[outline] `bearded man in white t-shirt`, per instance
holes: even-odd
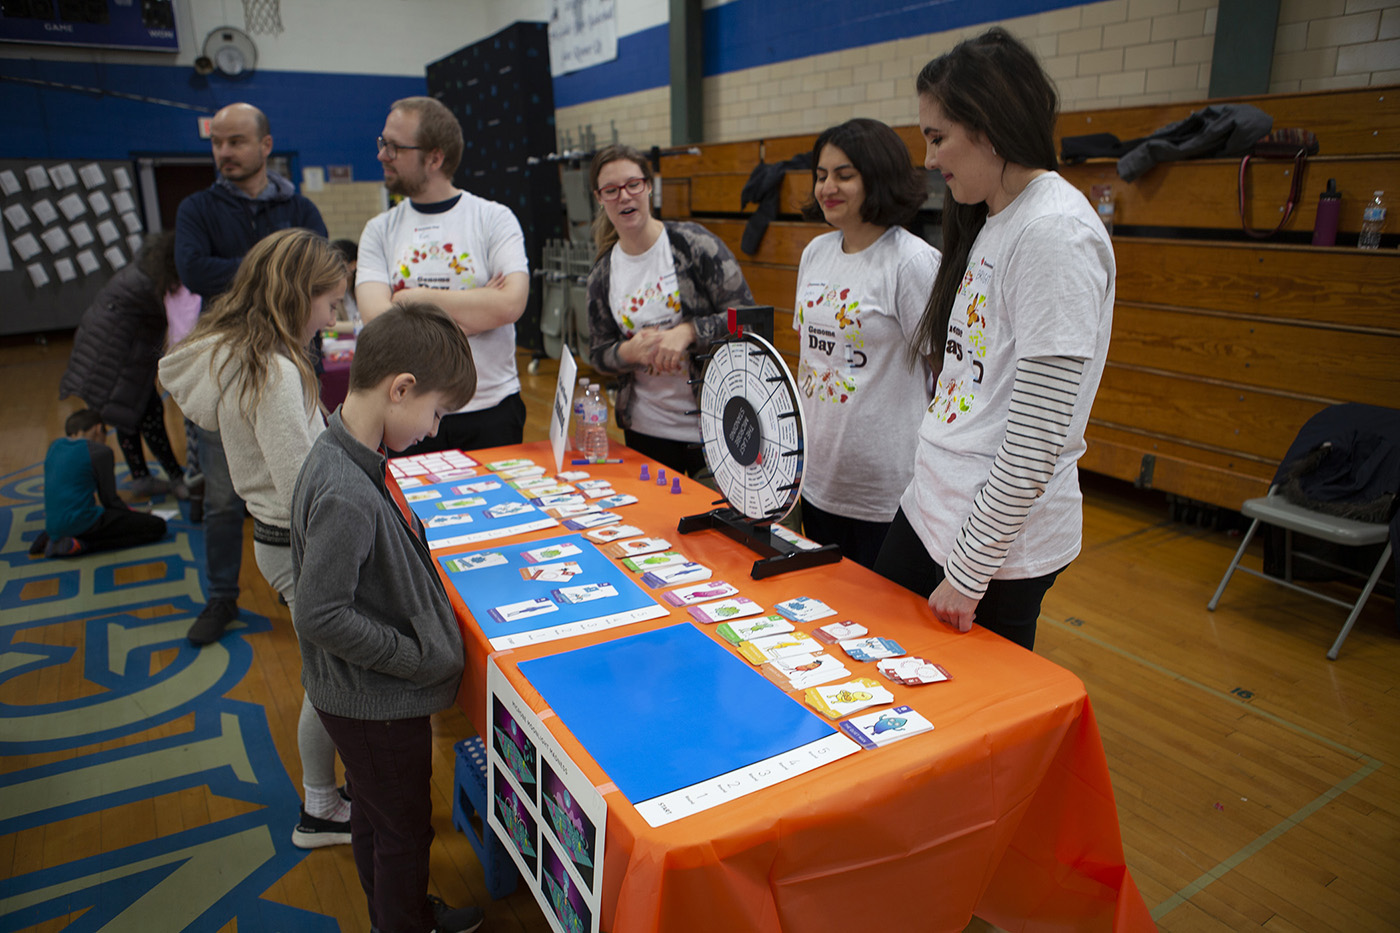
[[[460,125],[447,107],[430,97],[411,97],[394,102],[377,143],[387,189],[405,200],[368,222],[360,239],[355,294],[363,320],[370,321],[396,302],[427,301],[444,309],[467,334],[478,374],[477,394],[465,408],[444,417],[437,433],[405,453],[499,446],[522,443],[525,415],[515,359],[515,322],[525,310],[529,294],[528,266],[521,226],[509,208],[454,187],[452,180],[464,149]]]

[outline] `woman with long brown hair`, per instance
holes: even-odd
[[[189,419],[223,437],[232,483],[254,518],[254,550],[259,570],[286,602],[294,620],[296,616],[290,533],[292,495],[297,476],[317,436],[325,430],[318,399],[319,388],[308,347],[317,331],[334,323],[336,306],[346,292],[348,272],[345,263],[325,238],[300,228],[277,232],[256,244],[244,258],[227,292],[218,297],[188,336],[160,362],[160,377]],[[349,804],[336,787],[334,746],[310,703],[304,698],[298,725],[298,742],[306,799],[291,841],[303,849],[350,842]]]
[[[934,397],[921,423],[914,475],[875,565],[877,572],[927,597],[934,617],[962,632],[975,621],[1031,650],[1043,595],[1080,549],[1083,511],[1075,463],[1084,451],[1084,431],[1106,359],[1114,298],[1115,268],[1112,244],[1086,197],[1057,174],[1053,135],[1058,95],[1033,53],[1001,28],[994,28],[930,62],[917,77],[920,127],[926,142],[926,168],[940,171],[947,185],[942,262],[911,351],[941,359]]]

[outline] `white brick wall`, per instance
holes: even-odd
[[[1219,0],[1104,0],[1004,21],[1002,25],[1034,49],[1057,84],[1063,110],[1190,101],[1207,98]],[[808,57],[705,79],[703,133],[709,143],[815,131],[857,116],[871,116],[893,124],[913,123],[918,115],[913,82],[920,67],[961,40],[984,30],[989,24]],[[1400,0],[1281,0],[1270,91],[1275,93],[1400,83]],[[601,142],[610,142],[609,121],[615,121],[620,139],[641,146],[669,144],[669,89],[662,88],[558,110],[557,124],[561,133],[590,122]]]

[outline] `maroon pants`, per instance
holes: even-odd
[[[351,821],[352,851],[362,886],[366,894],[371,925],[381,933],[429,933],[435,922],[428,900],[429,850],[433,838],[431,788],[432,733],[429,716],[383,722],[344,718],[317,711],[342,759],[352,797]]]

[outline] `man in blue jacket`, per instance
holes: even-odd
[[[212,150],[219,177],[208,189],[187,197],[179,206],[176,223],[175,257],[181,283],[202,297],[205,310],[226,289],[247,250],[267,235],[291,227],[303,227],[324,236],[328,232],[317,208],[309,199],[297,194],[291,182],[266,168],[274,144],[266,114],[248,103],[235,103],[218,110],[211,123]],[[243,549],[244,503],[234,490],[219,434],[197,428],[198,464],[204,478],[205,559],[210,598],[186,636],[194,645],[213,643],[238,615],[239,574]]]

